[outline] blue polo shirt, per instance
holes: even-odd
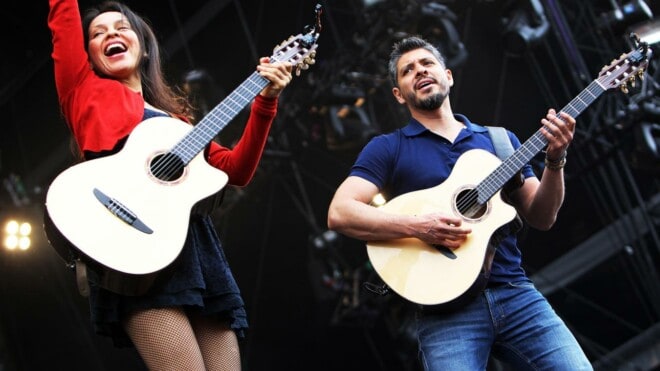
[[[455,118],[465,124],[466,128],[461,131],[453,143],[427,129],[415,119],[411,119],[408,125],[392,132],[375,137],[363,148],[350,172],[350,176],[358,176],[375,184],[388,199],[413,191],[429,188],[439,185],[447,179],[461,154],[471,149],[483,149],[495,155],[496,153],[487,128],[471,122],[463,115],[455,114]],[[525,273],[521,266],[521,255],[515,234],[507,231],[507,235],[498,247],[491,270],[490,282],[513,282],[525,278]],[[524,178],[536,176],[528,163],[522,170]],[[514,148],[520,147],[520,142],[514,134],[507,130],[509,137]]]

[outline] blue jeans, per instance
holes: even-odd
[[[491,350],[496,358],[509,364],[516,370],[593,370],[592,366],[576,340],[564,323],[556,314],[547,301],[530,281],[511,283],[487,289],[468,305],[450,314],[439,315],[421,311],[417,316],[417,332],[420,360],[426,371],[463,370],[469,371],[486,369]]]

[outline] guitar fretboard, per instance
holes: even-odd
[[[478,195],[478,204],[483,205],[499,190],[526,164],[544,148],[547,146],[547,140],[539,129],[508,158],[504,161],[475,188]],[[578,116],[606,90],[599,84],[597,80],[594,80],[577,96],[568,104],[560,111],[570,114],[573,118]]]
[[[185,166],[214,139],[213,138],[251,101],[270,82],[255,71],[240,85],[229,94],[222,102],[217,105],[185,136],[172,148],[171,153],[179,157],[183,162]]]

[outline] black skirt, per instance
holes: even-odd
[[[198,314],[215,317],[228,322],[239,338],[243,338],[248,325],[244,303],[240,295],[240,291],[230,269],[219,239],[209,216],[193,215],[190,220],[190,224],[185,245],[167,275],[155,283],[146,294],[139,296],[124,296],[99,287],[95,273],[89,272],[90,293],[89,300],[92,323],[97,334],[111,337],[116,347],[129,347],[133,345],[120,323],[126,314],[138,309],[180,307],[190,314]]]

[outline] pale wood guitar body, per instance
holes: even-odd
[[[203,157],[203,152],[196,155],[184,169],[180,177],[172,181],[165,181],[153,176],[149,165],[155,157],[164,153],[193,128],[182,121],[165,117],[147,119],[138,125],[130,135],[123,149],[118,154],[80,163],[67,169],[55,178],[47,193],[46,210],[55,227],[68,241],[85,255],[105,266],[117,271],[132,274],[147,274],[163,269],[178,256],[186,239],[191,208],[200,200],[221,190],[229,179],[224,172],[210,166]],[[136,215],[153,233],[146,233],[125,222],[113,214],[97,198],[94,193],[95,188],[117,201]]]
[[[416,238],[409,238],[386,241],[371,241],[367,243],[367,250],[370,261],[376,271],[386,284],[398,294],[415,303],[429,305],[443,304],[458,298],[470,288],[477,278],[482,268],[491,236],[499,227],[512,220],[516,214],[515,208],[502,201],[499,190],[487,203],[483,214],[475,217],[461,214],[455,206],[461,192],[473,188],[501,163],[497,157],[484,150],[471,150],[461,155],[449,177],[438,186],[404,194],[394,198],[381,207],[383,211],[403,215],[418,215],[433,212],[445,212],[461,218],[466,225],[472,228],[472,232],[462,246],[452,252],[456,257],[450,257],[439,248],[429,245]]]

